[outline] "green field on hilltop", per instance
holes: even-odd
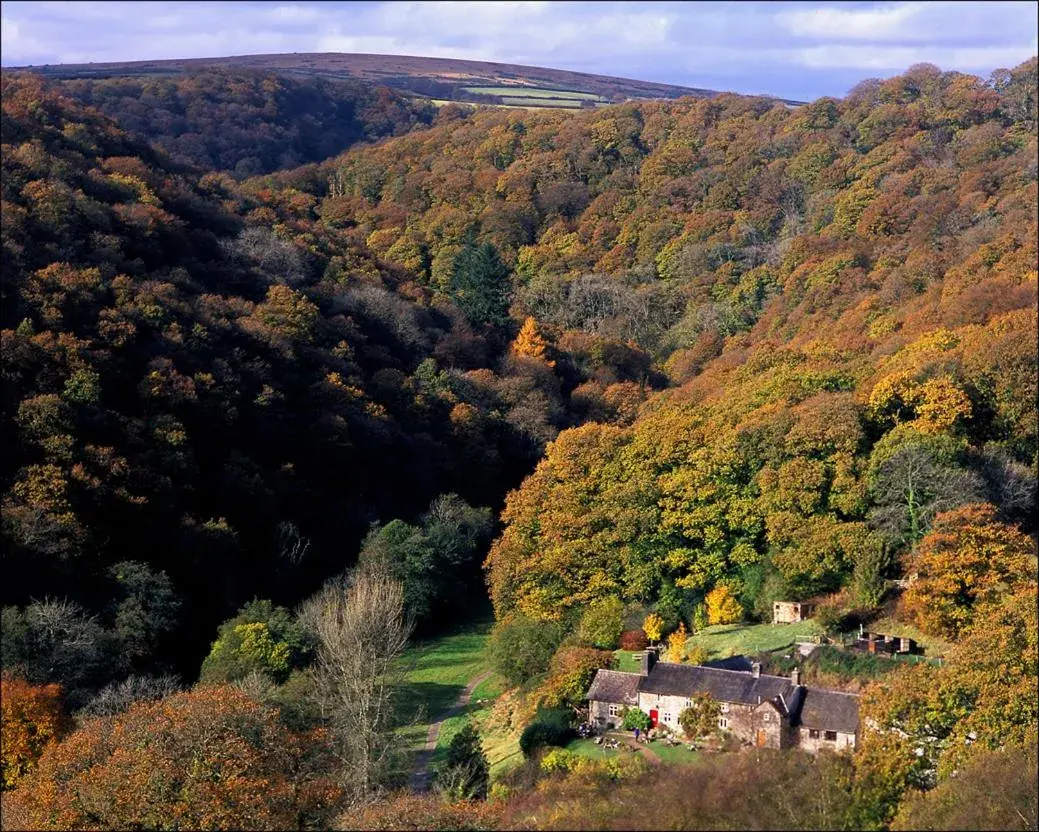
[[[502,97],[501,102],[505,105],[550,108],[573,109],[579,109],[581,106],[580,102],[570,100],[558,99],[549,99],[529,97],[520,98],[510,97]]]
[[[507,96],[515,98],[524,97],[543,99],[564,99],[596,101],[605,100],[600,96],[595,94],[575,91],[550,89],[535,87],[494,87],[490,86],[484,87],[463,87],[466,92],[480,95]]]

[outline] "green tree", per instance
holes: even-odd
[[[720,704],[708,693],[698,693],[692,697],[692,705],[682,710],[679,716],[679,723],[687,736],[695,739],[716,732],[718,728],[718,720],[721,713]]]
[[[519,613],[515,613],[495,624],[490,637],[490,653],[495,669],[512,685],[522,685],[547,672],[552,657],[564,637],[564,628],[557,622],[532,619]]]
[[[242,679],[254,672],[262,674],[279,683],[287,679],[292,669],[302,667],[313,653],[313,638],[284,607],[275,607],[269,600],[254,600],[242,608],[236,616],[220,625],[217,638],[202,665],[201,680],[208,682],[228,682]]]
[[[508,319],[510,289],[509,272],[494,246],[488,242],[477,243],[471,235],[466,241],[454,261],[449,294],[473,326],[503,326]]]
[[[467,721],[451,740],[444,764],[437,769],[434,780],[439,791],[451,800],[485,799],[489,788],[489,766],[477,729],[471,721]]]
[[[579,627],[579,637],[584,641],[598,648],[610,650],[615,649],[623,627],[624,606],[620,599],[614,598],[608,598],[590,604],[583,614]]]

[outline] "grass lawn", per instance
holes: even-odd
[[[630,672],[640,672],[640,661],[638,657],[641,651],[614,650],[614,654],[617,660],[616,670]]]
[[[690,763],[700,759],[701,755],[699,751],[691,751],[686,748],[684,744],[672,747],[663,742],[658,740],[651,743],[648,747],[655,754],[666,764],[677,764]]]
[[[687,647],[703,646],[711,659],[721,659],[736,655],[753,655],[760,652],[780,650],[791,646],[797,641],[810,638],[821,632],[821,627],[815,621],[809,620],[792,624],[718,625],[705,628],[687,640]]]
[[[620,752],[614,749],[607,749],[595,744],[591,739],[583,739],[579,738],[573,740],[565,746],[566,750],[570,751],[582,757],[596,760],[611,757],[617,756]]]

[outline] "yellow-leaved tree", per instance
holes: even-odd
[[[743,618],[743,608],[728,586],[721,583],[708,593],[705,599],[709,625],[737,623]]]
[[[651,644],[658,642],[662,638],[663,622],[662,617],[656,613],[649,613],[646,617],[642,625],[642,629]]]

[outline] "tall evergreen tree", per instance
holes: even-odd
[[[478,243],[470,233],[455,259],[450,288],[451,297],[474,326],[486,325],[501,326],[508,320],[509,296],[509,272],[494,246],[490,242]]]

